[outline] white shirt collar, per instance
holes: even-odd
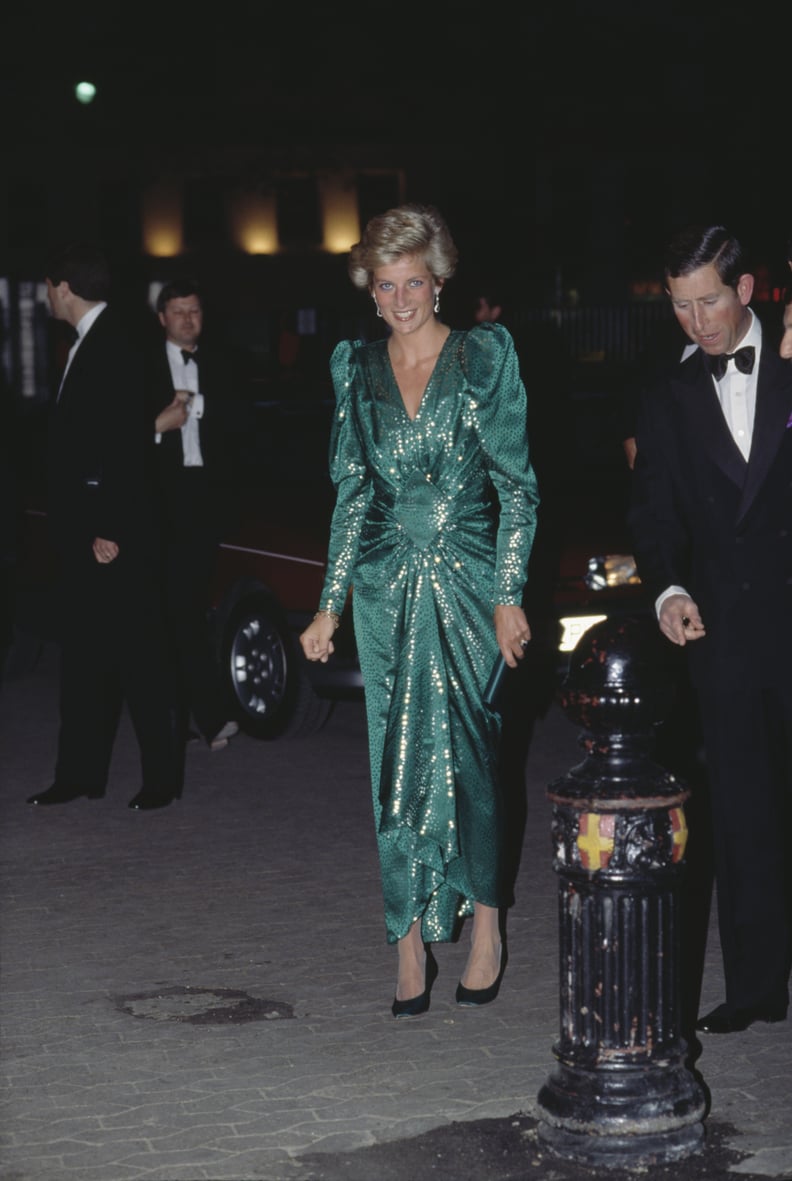
[[[751,318],[751,323],[743,339],[742,338],[736,347],[741,348],[747,346],[754,346],[756,350],[757,356],[761,348],[762,338],[761,323],[753,311],[749,306],[748,310]]]
[[[107,301],[99,301],[94,305],[81,317],[76,326],[76,333],[81,340],[86,334],[100,314],[107,306]]]
[[[753,311],[749,306],[748,310],[751,320],[750,325],[745,335],[738,343],[735,347],[735,349],[747,346],[753,346],[756,350],[756,357],[757,361],[761,350],[762,338],[761,323]],[[687,360],[699,347],[691,342],[684,349],[682,354],[681,361]]]
[[[182,348],[170,339],[166,339],[166,349],[169,355],[180,363],[185,365]],[[191,350],[194,352],[198,350]]]

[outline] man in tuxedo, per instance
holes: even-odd
[[[229,717],[229,707],[220,684],[207,619],[210,588],[222,531],[231,519],[232,492],[240,464],[245,426],[245,411],[236,362],[228,353],[203,340],[203,302],[197,282],[184,278],[164,285],[155,304],[165,339],[160,349],[161,409],[155,421],[165,506],[165,588],[168,629],[180,690],[182,729],[187,732],[190,713],[201,736],[213,751],[223,749],[239,728]]]
[[[678,321],[696,348],[689,357],[642,392],[636,420],[636,451],[630,519],[639,573],[655,603],[660,629],[671,642],[685,648],[699,705],[710,792],[716,887],[726,1000],[696,1022],[696,1029],[710,1033],[740,1032],[756,1021],[779,1021],[786,1018],[792,937],[788,843],[792,781],[792,431],[792,367],[782,360],[750,305],[754,284],[740,244],[724,226],[686,228],[669,244],[665,262],[666,288]]]
[[[125,699],[140,748],[143,787],[128,805],[135,810],[161,809],[181,794],[183,768],[170,692],[161,607],[155,466],[142,341],[134,339],[124,318],[108,305],[110,277],[106,258],[91,245],[69,245],[49,260],[46,281],[52,316],[69,324],[76,332],[52,412],[49,445],[49,521],[60,574],[58,601],[61,613],[60,726],[54,784],[27,801],[40,806],[104,797],[115,735]]]

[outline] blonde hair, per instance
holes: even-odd
[[[358,289],[367,290],[371,287],[374,271],[403,257],[415,255],[421,257],[433,278],[445,281],[452,276],[456,268],[458,253],[445,221],[435,207],[416,204],[407,204],[391,209],[367,222],[361,241],[351,248],[348,269],[351,281]]]

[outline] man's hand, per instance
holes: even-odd
[[[659,618],[659,625],[664,635],[673,643],[683,646],[689,641],[697,640],[705,635],[705,628],[696,604],[688,595],[674,594],[665,599],[660,609]]]
[[[160,412],[155,421],[155,429],[157,433],[161,434],[171,430],[180,428],[186,423],[189,411],[191,395],[189,391],[177,390],[171,403]]]
[[[110,540],[96,537],[92,547],[95,558],[99,563],[106,564],[110,563],[118,556],[119,548],[117,544]]]

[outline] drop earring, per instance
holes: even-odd
[[[435,293],[435,298],[433,310],[436,315],[439,311],[440,304],[439,297],[439,289]]]
[[[377,317],[382,318],[382,312],[380,307],[375,297],[374,300],[376,308],[376,313]]]

